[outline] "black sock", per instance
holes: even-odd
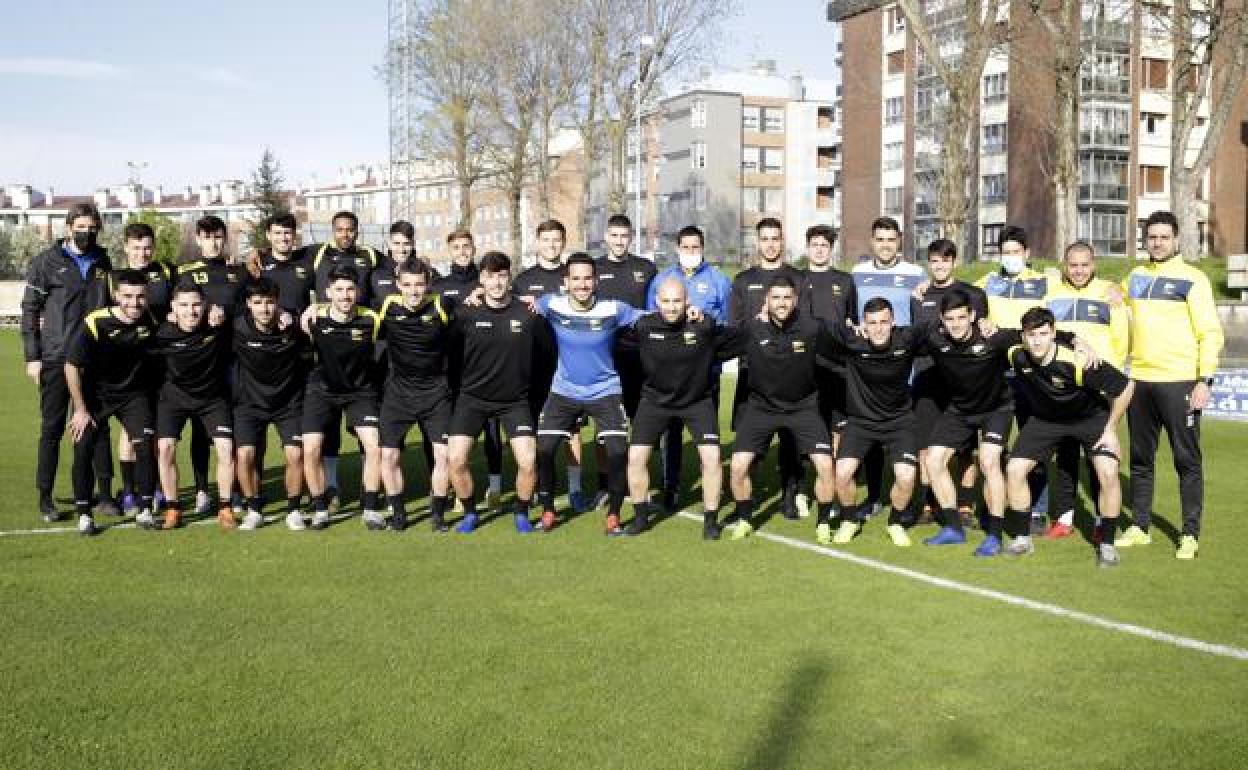
[[[290,513],[297,512],[299,509],[302,495],[297,495],[295,496],[289,496],[286,498],[287,508],[287,512]]]
[[[717,524],[718,514],[718,509],[705,509],[703,517],[704,523],[704,527]]]
[[[514,515],[528,517],[530,512],[531,500],[523,500],[517,497],[514,504]]]
[[[975,504],[976,491],[974,486],[969,487],[958,485],[957,490],[957,504],[958,508],[973,508]]]
[[[122,491],[123,495],[135,493],[135,461],[120,461],[120,469],[122,481]]]
[[[1030,534],[1031,511],[1027,510],[1018,510],[1011,508],[1007,508],[1004,528],[1006,534],[1012,537],[1017,537]]]
[[[311,496],[311,507],[315,513],[328,513],[328,505],[327,496],[323,494]]]
[[[194,468],[193,472],[196,490],[197,492],[202,491],[210,493],[207,469]]]
[[[1005,523],[1003,517],[989,516],[987,518],[987,527],[988,535],[993,536],[1000,537]]]
[[[1114,537],[1117,534],[1120,517],[1108,518],[1102,517],[1100,521],[1100,526],[1101,542],[1108,543],[1112,545]]]
[[[476,515],[476,499],[475,494],[459,499],[463,507],[465,516],[470,515]]]
[[[898,509],[897,507],[890,505],[889,508],[889,512],[887,522],[889,526],[897,524],[902,524],[904,515],[903,513],[904,509]]]
[[[945,527],[963,531],[963,526],[960,512],[955,508],[944,508],[940,510],[941,525]]]
[[[448,504],[449,498],[447,495],[432,495],[430,501],[430,515],[433,520],[437,521],[442,519]]]
[[[111,494],[113,478],[112,476],[103,476],[98,478],[97,487],[99,496],[101,499],[110,498]]]
[[[749,522],[752,516],[753,500],[746,500],[744,501],[736,501],[735,505],[734,518],[741,521]]]
[[[550,492],[539,492],[537,496],[539,504],[543,511],[554,511],[554,494]]]
[[[935,503],[933,490],[930,484],[922,484],[920,493],[914,497],[917,502],[915,507],[917,513],[921,515],[925,507],[929,507],[933,510],[939,510],[939,505]]]
[[[607,491],[609,488],[608,474],[604,472],[599,472],[597,475],[597,487],[598,491]]]
[[[396,495],[387,495],[386,498],[388,506],[392,514],[406,516],[405,505],[405,499],[401,493]]]
[[[258,495],[247,498],[246,503],[247,508],[252,511],[261,512],[264,506],[263,500],[261,496]]]
[[[621,492],[610,492],[608,498],[608,515],[613,514],[617,516],[620,514],[626,495]]]

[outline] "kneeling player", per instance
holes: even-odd
[[[328,433],[339,434],[343,414],[359,440],[364,453],[361,502],[363,523],[370,530],[385,529],[386,523],[379,509],[380,468],[379,413],[375,375],[376,340],[380,332],[380,316],[357,303],[361,276],[353,267],[336,265],[327,274],[328,304],[314,306],[304,313],[302,322],[316,354],[316,362],[305,388],[303,417],[304,471],[313,509],[312,530],[326,529],[330,522],[326,475],[321,461]]]
[[[450,426],[448,448],[450,480],[465,512],[455,530],[465,535],[474,531],[479,521],[469,463],[473,444],[488,419],[497,418],[505,429],[516,465],[514,524],[518,533],[532,533],[529,510],[536,485],[536,441],[529,401],[535,338],[539,324],[546,323],[511,293],[510,258],[499,252],[489,252],[483,256],[479,268],[483,291],[481,305],[461,308],[456,314],[453,327],[460,340],[458,370],[463,374]]]
[[[401,532],[408,526],[401,459],[405,436],[413,424],[419,424],[425,443],[432,446],[430,517],[434,531],[444,531],[443,515],[446,507],[448,487],[447,444],[451,410],[450,396],[446,378],[445,355],[450,317],[439,296],[427,293],[432,277],[431,268],[423,260],[412,257],[395,266],[398,294],[387,297],[380,309],[382,332],[388,344],[389,371],[382,403],[380,435],[382,475],[390,511],[390,527]]]
[[[679,278],[671,277],[662,282],[657,291],[658,312],[638,319],[634,329],[644,375],[640,398],[632,428],[628,460],[628,484],[635,517],[624,531],[627,535],[640,535],[648,526],[654,507],[648,499],[650,479],[648,463],[654,446],[672,424],[686,426],[698,451],[702,469],[703,537],[708,540],[719,539],[720,533],[717,518],[722,485],[721,453],[717,414],[711,392],[714,361],[738,355],[733,342],[739,338],[729,327],[718,326],[706,316],[696,322],[688,319],[688,300],[685,285]]]
[[[1037,465],[1047,462],[1055,447],[1066,438],[1078,439],[1092,462],[1101,486],[1099,498],[1103,532],[1097,555],[1098,566],[1116,566],[1120,560],[1112,541],[1121,507],[1121,489],[1118,473],[1121,450],[1116,429],[1131,400],[1134,385],[1118,369],[1104,362],[1092,369],[1083,353],[1056,345],[1054,314],[1046,308],[1032,308],[1021,317],[1024,345],[1009,352],[1018,387],[1033,415],[1023,427],[1006,469],[1009,504],[1007,532],[1014,537],[1006,552],[1019,556],[1033,551],[1029,532],[1031,498],[1026,475]]]
[[[299,507],[303,484],[302,416],[308,352],[307,341],[295,323],[283,328],[279,319],[280,287],[266,276],[245,286],[245,311],[233,322],[233,349],[238,362],[238,376],[234,409],[234,436],[237,447],[238,483],[246,500],[247,512],[239,529],[253,530],[263,523],[259,473],[264,457],[257,457],[259,448],[263,448],[268,424],[273,424],[282,443],[285,457],[286,523],[291,530],[304,530],[305,523]]]
[[[164,357],[165,376],[157,408],[158,465],[165,506],[163,529],[174,529],[182,522],[178,499],[178,479],[176,449],[183,428],[188,420],[198,420],[210,437],[217,456],[217,479],[220,507],[217,519],[223,529],[234,529],[237,525],[230,503],[235,475],[232,415],[228,398],[227,372],[229,345],[228,329],[210,321],[202,292],[193,284],[183,284],[174,289],[172,304],[173,320],[162,323],[156,334],[155,351]]]

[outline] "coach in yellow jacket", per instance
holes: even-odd
[[[1132,502],[1135,523],[1115,539],[1118,546],[1145,545],[1152,542],[1148,532],[1153,505],[1155,456],[1161,427],[1165,426],[1179,478],[1183,533],[1175,557],[1189,560],[1197,555],[1203,504],[1203,472],[1200,442],[1200,411],[1210,403],[1212,380],[1224,341],[1209,281],[1204,273],[1175,256],[1178,221],[1171,212],[1157,211],[1146,220],[1145,235],[1150,262],[1131,271],[1122,285],[1131,311],[1130,367],[1136,390],[1128,412],[1131,453]]]
[[[1103,360],[1122,371],[1128,353],[1129,335],[1129,320],[1121,289],[1112,282],[1096,277],[1095,254],[1090,244],[1080,241],[1069,245],[1063,254],[1060,276],[1055,276],[1049,281],[1045,304],[1054,315],[1058,329],[1071,332],[1088,342]],[[1056,458],[1057,475],[1053,487],[1054,511],[1061,512],[1046,532],[1050,538],[1066,537],[1073,533],[1075,498],[1079,473],[1080,444],[1076,441],[1065,441],[1059,445]],[[1094,501],[1098,500],[1099,486],[1095,472],[1090,472],[1090,497]]]

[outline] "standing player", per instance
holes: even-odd
[[[111,268],[107,252],[96,244],[103,220],[94,204],[82,203],[73,205],[67,214],[64,237],[33,258],[28,268],[22,301],[21,332],[23,343],[26,375],[38,386],[40,405],[40,433],[35,478],[39,510],[45,521],[54,522],[63,518],[52,497],[60,452],[60,442],[66,426],[71,400],[66,381],[66,356],[88,313],[109,303],[105,276]],[[104,438],[94,443],[98,453],[95,462],[100,492],[100,512],[114,514],[119,510],[111,500],[112,469],[106,423],[100,427]]]
[[[304,530],[305,522],[300,507],[303,485],[302,415],[304,387],[308,368],[308,343],[297,324],[282,325],[281,291],[275,283],[263,276],[245,285],[245,310],[233,322],[232,347],[238,366],[233,409],[238,478],[247,509],[240,530],[253,530],[263,524],[259,469],[263,466],[263,450],[268,424],[273,424],[282,443],[285,461],[286,523],[291,530]]]
[[[69,421],[71,437],[75,441],[72,473],[79,532],[92,536],[98,532],[91,513],[92,463],[97,440],[108,440],[100,435],[99,427],[110,417],[116,417],[131,438],[136,455],[136,478],[142,507],[135,521],[142,527],[153,527],[151,511],[154,483],[151,439],[154,421],[150,390],[152,374],[148,350],[157,326],[145,306],[146,277],[137,271],[123,270],[114,276],[113,307],[97,310],[87,315],[67,351],[63,369],[66,386],[75,411]]]
[[[634,326],[644,375],[641,395],[631,434],[628,463],[629,493],[636,515],[624,532],[628,535],[638,535],[645,531],[654,512],[649,500],[649,461],[653,446],[674,425],[678,431],[685,426],[698,450],[702,470],[703,538],[709,540],[719,539],[718,512],[721,498],[722,476],[718,415],[712,394],[718,372],[717,361],[740,353],[735,341],[740,337],[731,328],[717,324],[704,314],[699,321],[688,320],[689,303],[684,283],[674,276],[664,279],[657,289],[659,312],[641,317]]]
[[[1031,503],[1027,475],[1034,465],[1045,462],[1060,441],[1075,438],[1090,456],[1100,482],[1099,507],[1109,532],[1113,531],[1122,504],[1118,471],[1121,452],[1116,429],[1132,398],[1133,384],[1115,367],[1104,362],[1092,369],[1083,355],[1056,344],[1054,315],[1043,307],[1026,311],[1021,320],[1025,345],[1011,350],[1010,358],[1020,393],[1030,406],[1032,418],[1024,425],[1012,451],[1007,468],[1010,509],[1008,517],[1014,538],[1007,551],[1014,556],[1033,552],[1029,523]],[[1105,567],[1116,566],[1120,560],[1111,538],[1106,537],[1098,544],[1097,564]]]
[[[729,303],[729,324],[740,328],[755,318],[763,308],[769,288],[777,276],[786,276],[800,291],[804,283],[802,271],[787,264],[784,258],[784,239],[782,223],[775,218],[767,217],[760,220],[755,227],[758,246],[758,263],[741,272],[734,278]],[[801,461],[797,451],[794,436],[789,430],[780,430],[779,435],[778,461],[781,490],[781,512],[786,519],[797,519],[799,515],[796,499],[802,473]],[[733,408],[733,428],[737,423],[740,409],[750,394],[748,360],[744,359],[739,364]],[[767,454],[765,449],[756,454],[760,456]]]
[[[387,298],[398,294],[397,281],[397,268],[415,254],[415,230],[412,224],[404,220],[398,220],[390,226],[387,238],[388,253],[382,258],[370,278],[370,306],[375,309],[379,309]]]
[[[315,280],[310,257],[306,249],[295,249],[294,243],[297,231],[297,223],[293,214],[282,214],[268,220],[265,233],[270,249],[259,256],[259,271],[277,287],[279,292],[279,309],[293,321],[297,320],[310,304],[314,291]]]
[[[1114,541],[1119,547],[1151,544],[1149,529],[1153,507],[1154,462],[1161,428],[1166,428],[1178,476],[1183,530],[1175,558],[1192,560],[1197,555],[1204,496],[1204,483],[1200,436],[1200,414],[1210,401],[1212,381],[1224,340],[1209,282],[1203,272],[1185,263],[1176,253],[1178,222],[1172,212],[1158,211],[1146,220],[1145,234],[1150,263],[1134,268],[1123,283],[1131,313],[1131,378],[1137,384],[1127,417],[1131,444],[1132,505],[1135,523]]]
[[[718,324],[726,324],[728,320],[728,306],[732,283],[721,271],[704,259],[704,233],[696,226],[686,226],[679,231],[677,238],[678,262],[658,274],[652,282],[647,301],[647,309],[658,310],[657,287],[670,278],[674,278],[684,283],[688,304],[700,309],[705,315]],[[680,498],[680,478],[682,462],[682,433],[679,426],[671,426],[663,438],[664,451],[662,504],[666,510],[674,510]],[[717,365],[712,377],[711,398],[717,415],[720,401],[719,379],[720,371]]]
[[[238,526],[230,503],[235,476],[233,430],[227,374],[230,349],[229,326],[222,326],[219,318],[210,320],[203,293],[195,285],[179,285],[173,293],[172,320],[160,324],[152,350],[163,358],[165,375],[157,406],[158,466],[165,507],[162,529],[174,529],[181,524],[178,490],[176,448],[187,420],[197,420],[211,437],[217,456],[217,481],[220,505],[217,518],[222,529],[230,530]]]
[[[595,262],[586,253],[574,253],[566,263],[565,295],[547,294],[538,299],[535,308],[551,325],[557,341],[557,366],[549,395],[540,413],[537,434],[537,448],[542,530],[549,532],[556,526],[557,518],[554,504],[556,452],[565,439],[571,440],[582,421],[592,418],[596,426],[598,439],[606,449],[609,496],[606,520],[607,535],[621,534],[619,513],[627,491],[627,455],[628,419],[621,401],[620,379],[612,361],[615,338],[621,330],[634,324],[643,311],[621,302],[596,298]]]
[[[462,341],[455,366],[462,374],[449,432],[448,451],[451,482],[465,512],[456,530],[462,533],[472,533],[479,522],[469,464],[473,443],[488,419],[498,419],[506,431],[516,465],[514,525],[522,535],[533,531],[528,514],[536,484],[536,443],[530,395],[536,338],[544,323],[511,293],[510,258],[499,252],[486,252],[480,263],[480,279],[483,290],[480,306],[460,308],[455,317],[455,331]]]
[[[428,264],[419,258],[410,257],[396,268],[398,295],[387,298],[380,310],[383,337],[387,342],[389,370],[382,402],[380,433],[382,477],[386,492],[392,529],[402,531],[408,526],[401,460],[405,437],[413,424],[419,424],[424,442],[432,448],[430,518],[434,532],[445,531],[444,519],[448,490],[447,446],[451,409],[451,399],[446,377],[446,352],[450,315],[440,296],[427,291],[433,276]]]
[[[597,261],[597,275],[596,294],[599,299],[619,301],[639,309],[645,309],[651,284],[657,271],[651,260],[631,254],[628,250],[634,235],[630,218],[617,213],[608,219],[605,235],[607,250],[605,255]],[[641,393],[643,376],[636,338],[630,333],[625,333],[617,340],[614,355],[614,364],[621,380],[622,400],[626,413],[630,419],[635,417]],[[595,443],[598,474],[598,490],[591,504],[594,509],[607,502],[608,492],[607,487],[606,458],[603,443]]]
[[[818,403],[816,352],[827,343],[829,335],[825,323],[801,315],[798,308],[799,292],[797,282],[789,275],[774,275],[767,291],[765,305],[766,320],[751,318],[740,328],[742,352],[751,370],[749,393],[739,419],[730,467],[730,483],[735,505],[732,540],[742,539],[754,531],[751,471],[757,456],[766,452],[772,438],[778,432],[788,430],[793,436],[798,453],[808,456],[816,474],[814,488],[821,521],[830,516],[835,490],[831,439],[819,414]]]
[[[364,456],[361,489],[362,520],[369,530],[385,529],[386,523],[379,509],[380,470],[379,423],[375,361],[376,343],[380,330],[380,316],[357,303],[361,277],[351,266],[338,266],[326,274],[329,304],[311,306],[301,321],[316,353],[316,362],[304,391],[303,430],[305,476],[313,508],[312,529],[321,530],[330,525],[326,474],[322,464],[322,452],[330,435],[340,434],[343,415],[360,441]]]

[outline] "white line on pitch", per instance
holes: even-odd
[[[765,532],[756,532],[753,536],[798,549],[808,551],[935,586],[1036,611],[1102,628],[1217,656],[1248,661],[1248,649],[1209,642],[1128,623],[1121,622],[1079,611],[953,580],[784,536]],[[681,513],[682,517],[701,522],[701,514]]]

